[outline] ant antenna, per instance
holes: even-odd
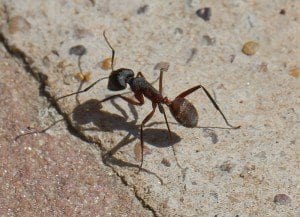
[[[115,52],[114,48],[113,48],[108,40],[108,38],[107,38],[105,30],[103,31],[103,35],[104,37],[106,42],[112,51],[112,55],[111,68],[113,72],[114,70],[114,60]]]
[[[88,91],[90,89],[95,85],[102,80],[110,78],[108,77],[104,77],[102,78],[101,78],[97,80],[89,86],[83,90],[79,91],[66,95],[60,97],[55,100],[58,100],[74,95]]]
[[[28,135],[35,134],[40,134],[45,132],[58,123],[64,120],[64,118],[60,119],[56,121],[46,128],[41,130],[37,130],[32,132],[29,132],[17,135],[15,138],[15,142],[16,141],[21,137]]]
[[[57,100],[59,100],[70,96],[79,94],[85,92],[89,90],[95,85],[102,80],[107,79],[109,79],[109,77],[104,77],[99,79],[83,90],[79,91],[69,94],[62,96],[56,99]],[[112,55],[111,68],[113,72],[114,70],[114,62],[115,52],[114,48],[113,48],[108,40],[107,35],[106,37],[106,33],[107,32],[103,31],[103,35],[105,39],[106,42],[112,51]],[[81,68],[80,66],[80,70],[81,72]]]

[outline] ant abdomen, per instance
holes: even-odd
[[[198,114],[196,109],[188,100],[184,98],[178,97],[173,100],[169,106],[169,108],[174,118],[182,125],[186,127],[192,128],[196,126],[197,126],[198,120]]]

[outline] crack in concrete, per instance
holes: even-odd
[[[96,141],[91,138],[86,136],[81,132],[74,127],[68,115],[62,111],[55,99],[46,89],[48,76],[42,73],[37,71],[30,66],[30,62],[31,58],[27,56],[24,52],[15,46],[10,46],[7,39],[1,31],[0,34],[0,41],[3,45],[12,58],[17,58],[21,63],[26,72],[27,72],[40,84],[39,89],[41,96],[45,97],[52,107],[54,107],[58,114],[62,116],[65,122],[68,131],[74,136],[80,139],[85,142],[90,143],[95,143],[102,153],[108,152],[102,145],[100,141]],[[158,217],[159,216],[156,212],[154,208],[149,205],[138,193],[137,188],[133,185],[129,185],[124,176],[118,173],[113,166],[105,163],[102,158],[103,164],[109,167],[120,179],[124,186],[128,186],[132,188],[135,196],[144,208],[148,210],[152,213],[154,217]]]

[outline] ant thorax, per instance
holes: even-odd
[[[151,84],[142,77],[135,77],[135,78],[131,80],[129,84],[133,92],[138,94],[142,94],[153,102],[158,103],[162,103],[163,101],[163,97],[159,92],[158,90],[154,88]]]

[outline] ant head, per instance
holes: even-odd
[[[113,71],[112,72],[109,77],[108,88],[108,89],[113,91],[117,91],[125,89],[127,85],[126,85],[133,77],[134,79],[134,72],[130,69],[120,68],[122,69],[120,69]]]

